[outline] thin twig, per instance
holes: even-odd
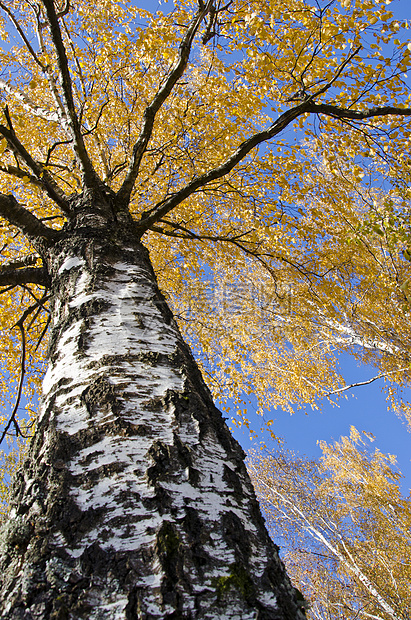
[[[41,299],[24,311],[20,318],[11,329],[18,327],[20,331],[22,347],[20,365],[20,376],[16,399],[16,401],[6,426],[4,429],[0,439],[0,445],[8,433],[10,427],[13,423],[15,430],[16,436],[20,436],[24,438],[16,418],[17,412],[20,404],[25,374],[26,352],[26,337],[24,323],[28,316],[43,304],[49,297],[49,295],[44,295]],[[43,336],[42,332],[41,339]]]
[[[407,367],[408,368],[402,368],[394,370],[379,374],[365,381],[352,383],[353,384],[346,385],[341,388],[325,393],[323,396],[327,397],[332,395],[341,393],[349,390],[353,388],[371,384],[372,383],[382,378],[388,377],[390,375],[402,372],[409,372],[411,368]]]
[[[20,366],[20,376],[19,383],[16,400],[14,407],[8,422],[1,436],[0,441],[0,445],[7,434],[11,424],[13,424],[16,432],[16,436],[23,436],[17,421],[16,416],[20,402],[21,398],[25,372],[26,346],[25,332],[23,323],[24,319],[23,320],[24,314],[19,320],[13,327],[18,327],[21,333],[22,347]]]

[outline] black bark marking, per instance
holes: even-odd
[[[238,474],[225,464],[224,463],[224,468],[223,479],[233,490],[235,494],[239,496],[240,499],[243,495],[243,486]]]
[[[81,396],[82,403],[84,403],[91,418],[95,415],[96,410],[102,411],[116,415],[119,411],[120,407],[115,390],[112,384],[110,384],[107,378],[103,376],[99,377],[84,390]]]

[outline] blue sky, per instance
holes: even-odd
[[[313,411],[309,408],[291,414],[278,410],[267,413],[266,418],[275,420],[272,429],[276,435],[285,439],[288,449],[316,458],[323,454],[317,443],[318,439],[331,442],[349,434],[352,424],[360,431],[365,431],[375,435],[375,441],[372,445],[382,452],[397,455],[397,464],[405,477],[401,486],[402,492],[407,495],[411,487],[411,436],[407,430],[407,426],[392,411],[388,411],[385,396],[381,391],[382,382],[378,381],[369,385],[358,387],[347,393],[347,398],[338,400],[338,407],[330,405],[325,401],[320,411]],[[364,381],[376,375],[376,369],[365,365],[359,366],[356,360],[345,354],[341,359],[341,364],[348,382]],[[230,425],[234,435],[246,451],[254,445],[246,428],[239,429]],[[255,415],[252,406],[248,411],[251,424],[257,428],[261,427],[261,418]],[[264,439],[268,448],[275,447],[275,442],[270,443],[266,434],[257,441]],[[407,391],[411,401],[411,390]]]

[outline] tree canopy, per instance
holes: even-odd
[[[26,434],[17,416],[24,388],[30,405],[48,356],[43,405],[29,459],[18,476],[2,555],[4,613],[20,616],[28,605],[65,615],[74,604],[85,618],[98,597],[97,612],[165,616],[200,608],[204,617],[228,606],[231,614],[302,616],[301,607],[264,527],[242,460],[242,454],[217,409],[158,289],[146,245],[160,283],[217,396],[236,398],[239,406],[244,393],[255,393],[262,407],[298,405],[345,391],[336,366],[336,351],[361,346],[359,354],[374,363],[380,376],[407,383],[410,247],[407,214],[410,95],[406,82],[411,56],[405,28],[383,1],[176,0],[170,10],[152,13],[130,2],[30,0],[0,0],[1,55],[0,182],[0,275],[2,396],[13,405],[0,437]],[[370,578],[356,563],[354,573],[369,591]],[[388,614],[393,604],[374,587]],[[18,457],[14,452],[4,466],[11,470]],[[49,348],[46,352],[49,323],[53,320]],[[94,580],[101,568],[106,577]]]
[[[401,216],[407,204],[408,144],[410,107],[406,76],[411,60],[405,24],[395,19],[385,2],[225,1],[177,1],[169,11],[152,13],[127,2],[31,2],[0,2],[2,35],[0,91],[2,98],[0,185],[1,244],[2,398],[13,403],[22,368],[21,335],[18,324],[24,310],[24,364],[29,392],[36,389],[43,362],[48,322],[44,272],[32,236],[39,235],[46,243],[72,216],[71,197],[97,183],[131,214],[150,251],[161,286],[171,302],[182,329],[201,361],[215,395],[236,397],[240,404],[243,393],[254,392],[262,407],[311,402],[344,386],[336,367],[335,350],[361,344],[364,357],[376,363],[379,373],[405,383],[408,369],[407,336],[408,229]],[[386,177],[387,191],[372,189]]]

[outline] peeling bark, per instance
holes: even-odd
[[[304,618],[272,541],[268,537],[243,461],[244,454],[226,426],[156,284],[148,253],[133,233],[132,226],[107,224],[101,216],[83,217],[70,224],[45,258],[51,283],[53,327],[41,410],[29,460],[15,481],[11,517],[3,532],[1,610],[0,618],[14,620],[88,620],[221,619],[298,620]]]

